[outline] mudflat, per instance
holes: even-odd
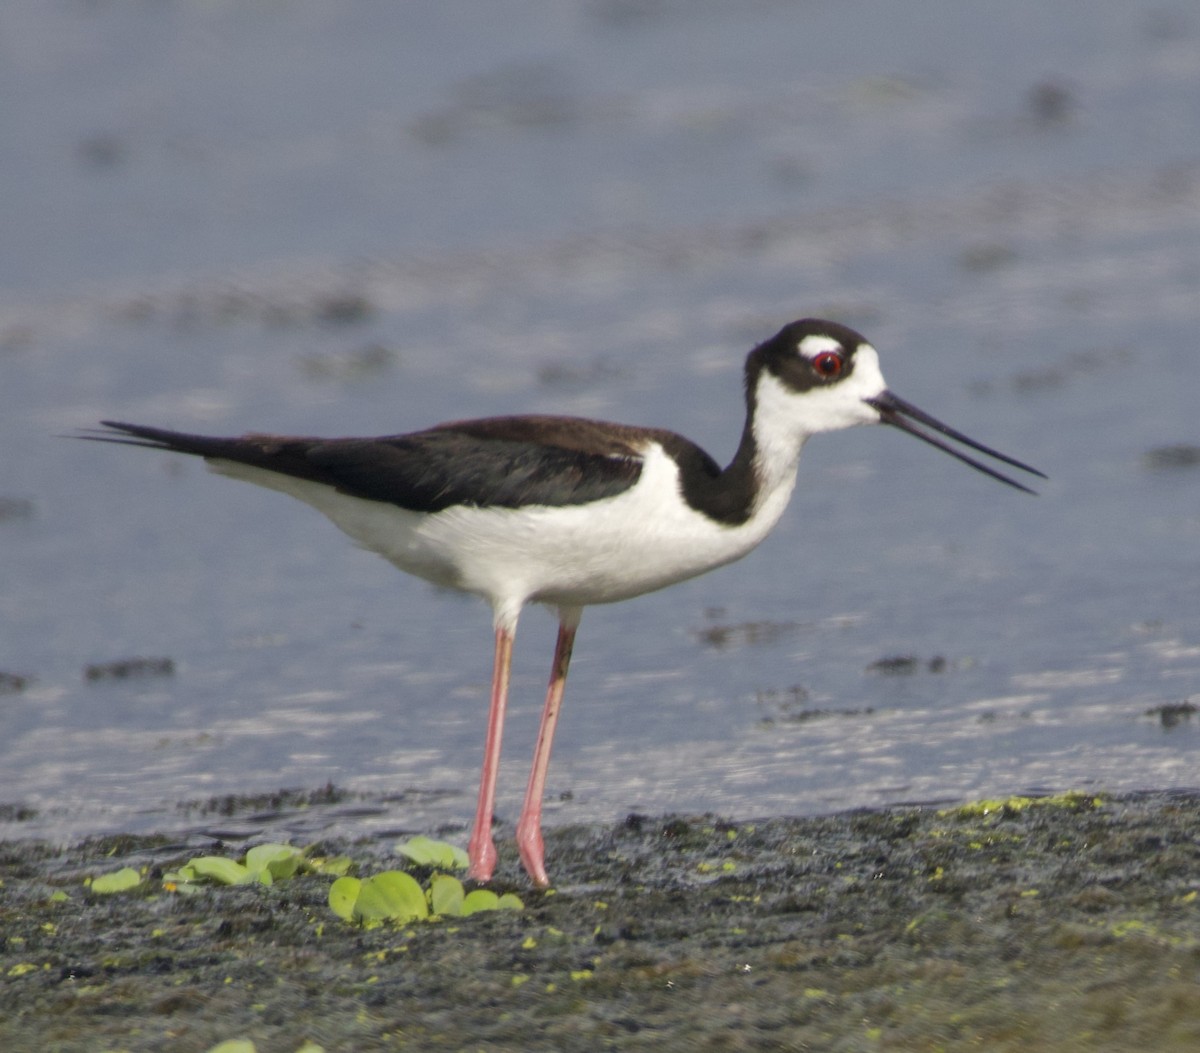
[[[65,849],[26,840],[0,844],[0,1047],[10,1050],[206,1050],[229,1039],[251,1040],[260,1053],[317,1045],[326,1050],[728,1050],[767,1049],[824,1050],[1195,1050],[1200,1043],[1200,794],[1079,795],[853,812],[821,818],[732,822],[708,816],[631,817],[612,827],[566,827],[547,832],[553,890],[534,891],[521,879],[507,828],[498,831],[503,862],[494,888],[518,892],[525,910],[362,930],[339,919],[328,907],[329,876],[310,872],[267,886],[207,887],[189,896],[165,887],[161,875],[203,851],[240,855],[244,848],[161,837],[92,839]],[[362,876],[402,865],[380,841],[325,842],[310,847],[312,856],[349,855]],[[85,887],[86,878],[126,866],[146,874],[138,889],[102,896]]]

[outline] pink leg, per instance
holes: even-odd
[[[517,844],[523,865],[537,886],[546,888],[549,884],[544,863],[544,849],[541,828],[542,803],[553,738],[560,710],[580,612],[562,611],[552,669],[532,767],[522,810],[517,827]]]
[[[510,676],[514,630],[497,627],[495,634],[495,654],[488,723],[477,808],[473,829],[468,848],[469,864],[468,877],[483,882],[491,880],[497,861],[497,854],[491,833],[502,736]]]

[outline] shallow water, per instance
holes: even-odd
[[[1196,787],[1200,730],[1184,705],[1200,693],[1200,467],[1195,463],[1200,317],[1200,23],[1184,3],[1139,12],[1112,1],[1078,13],[1025,3],[990,12],[928,4],[941,36],[888,5],[630,5],[459,4],[452,20],[437,6],[311,2],[280,12],[181,4],[162,9],[17,5],[8,13],[0,290],[0,670],[29,680],[0,698],[0,800],[37,815],[0,823],[0,836],[57,836],[194,823],[176,802],[330,782],[376,795],[439,790],[336,819],[341,826],[426,826],[470,818],[490,664],[489,616],[483,606],[402,577],[305,508],[164,455],[87,446],[56,437],[108,417],[211,432],[379,433],[494,412],[568,412],[672,427],[728,458],[741,428],[738,388],[745,350],[797,315],[831,315],[868,333],[898,394],[1052,476],[1036,500],[1006,490],[894,432],[872,429],[813,440],[791,509],[774,535],[745,561],[669,591],[585,614],[550,779],[551,821],[607,820],[631,810],[716,810],[729,815],[810,814],[869,804],[1067,788]],[[553,641],[550,619],[532,610],[521,624],[501,809],[516,812]],[[174,675],[88,682],[84,667],[136,656],[172,658]],[[895,655],[917,660],[890,675],[872,664]]]

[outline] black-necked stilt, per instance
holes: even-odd
[[[215,471],[289,494],[317,508],[352,538],[404,570],[430,581],[480,595],[493,606],[495,637],[493,680],[478,802],[469,849],[471,878],[489,880],[498,860],[491,831],[515,627],[524,604],[536,601],[558,609],[559,627],[549,686],[517,834],[520,859],[536,885],[547,886],[541,825],[542,796],[575,635],[584,606],[624,600],[695,576],[748,554],[774,527],[789,500],[802,447],[813,434],[869,423],[886,423],[911,433],[1011,487],[1032,490],[920,429],[919,424],[1020,470],[1046,478],[1040,472],[958,433],[887,391],[876,351],[862,336],[841,324],[809,319],[792,323],[749,353],[745,367],[746,418],[739,448],[724,470],[697,445],[670,431],[565,417],[517,416],[448,423],[408,435],[331,439],[250,434],[239,438],[208,437],[113,421],[102,422],[109,432],[89,438],[201,455]]]

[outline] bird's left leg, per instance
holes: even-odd
[[[559,608],[560,622],[550,679],[527,789],[517,828],[517,844],[522,863],[536,885],[545,887],[549,885],[544,862],[544,848],[541,827],[542,804],[553,739],[560,711],[575,637],[582,612],[581,608]]]

